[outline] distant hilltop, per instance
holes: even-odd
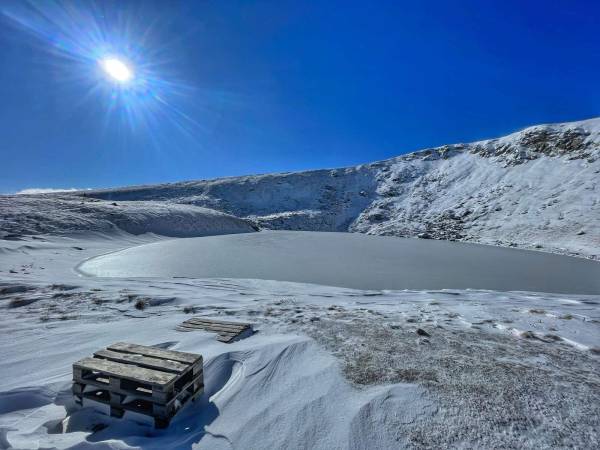
[[[180,212],[188,207],[184,236],[201,232],[193,227],[195,208],[200,207],[225,214],[241,222],[240,229],[274,229],[359,232],[370,234],[457,240],[542,250],[600,259],[600,212],[598,184],[600,177],[600,118],[577,122],[534,126],[504,137],[466,144],[456,144],[427,149],[383,161],[346,168],[238,177],[37,196],[1,197],[0,220],[4,234],[56,232],[60,229],[45,229],[41,199],[52,209],[87,218],[100,204],[116,202],[120,205],[105,212],[119,216],[120,224],[107,215],[103,219],[128,232],[152,231],[168,235],[182,235],[181,231],[169,233],[169,227],[177,228],[183,219],[171,220],[164,207]],[[157,230],[147,230],[149,223],[135,227],[128,226],[128,221],[136,219],[126,214],[126,208],[136,208],[137,213],[159,206],[164,210],[163,225]],[[31,212],[17,206],[32,201]],[[93,223],[82,220],[80,226],[93,228]],[[30,215],[38,216],[37,227],[33,226]],[[88,206],[78,209],[73,206],[82,203]],[[51,202],[63,202],[52,207]]]

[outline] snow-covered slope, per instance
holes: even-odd
[[[600,438],[600,314],[598,296],[467,290],[363,290],[260,280],[175,278],[110,278],[80,277],[72,268],[83,259],[154,240],[157,237],[124,235],[107,237],[47,236],[42,240],[0,241],[0,446],[4,449],[298,449],[348,450],[371,449],[597,449]],[[205,391],[199,399],[179,412],[166,430],[154,430],[142,416],[127,412],[123,419],[111,417],[106,408],[87,401],[77,409],[72,394],[72,363],[118,340],[203,354]],[[259,333],[230,345],[218,342],[212,332],[176,332],[176,326],[191,315],[253,323]]]
[[[239,177],[87,192],[78,194],[113,201],[161,201],[207,207],[252,220],[262,227],[274,229],[350,231],[381,235],[417,236],[543,249],[560,253],[575,254],[600,259],[600,210],[598,181],[600,177],[600,118],[564,124],[534,126],[502,138],[467,144],[459,144],[424,150],[381,162],[340,169]]]
[[[183,205],[172,203],[148,201],[138,202],[109,202],[96,199],[84,198],[68,195],[20,195],[18,196],[0,196],[0,238],[9,239],[17,239],[23,235],[52,234],[63,234],[88,231],[105,232],[123,231],[133,234],[153,233],[165,236],[182,237],[247,232],[254,231],[253,225],[248,221],[220,212],[191,205]]]

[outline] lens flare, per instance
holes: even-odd
[[[128,145],[140,136],[152,143],[156,150],[171,157],[174,149],[173,136],[178,136],[177,143],[184,138],[196,147],[202,136],[215,126],[221,116],[214,114],[215,106],[230,100],[227,92],[190,85],[178,76],[177,43],[163,39],[170,23],[168,14],[157,17],[153,8],[146,13],[131,4],[116,8],[110,7],[111,3],[82,0],[75,2],[22,0],[0,8],[0,23],[12,25],[15,31],[21,32],[24,40],[44,52],[45,57],[42,61],[51,69],[56,87],[78,90],[81,94],[79,101],[69,105],[76,111],[102,112],[99,122],[105,129],[122,136],[124,145]],[[93,102],[97,103],[91,108],[87,107]]]
[[[100,61],[100,64],[104,71],[112,78],[118,82],[123,83],[130,81],[133,77],[133,72],[128,65],[121,60],[116,58],[105,58]]]

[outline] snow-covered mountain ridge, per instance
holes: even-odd
[[[600,259],[600,208],[598,190],[600,175],[600,117],[590,120],[561,124],[534,126],[504,137],[466,144],[457,144],[422,150],[383,161],[347,168],[237,177],[28,197],[30,205],[44,198],[50,209],[64,212],[65,203],[83,201],[88,205],[99,199],[110,215],[102,217],[117,227],[127,230],[129,213],[115,221],[114,216],[130,209],[159,208],[164,224],[157,231],[172,235],[192,235],[197,231],[185,221],[194,222],[195,207],[208,208],[236,216],[264,228],[276,229],[361,232],[366,234],[428,237],[539,249]],[[0,214],[1,229],[5,231],[9,215],[12,232],[19,232],[19,223],[28,222],[25,232],[36,231],[28,220],[16,220],[27,215],[27,205],[21,205],[19,214],[14,213],[16,206],[25,202],[25,197],[5,197]],[[184,229],[169,233],[169,222],[180,228],[183,218],[169,219],[171,212],[181,214],[184,208],[193,208],[185,213]],[[87,207],[69,208],[71,216],[88,217]],[[157,228],[148,225],[130,230],[136,232]],[[42,232],[48,232],[46,225],[40,225]],[[60,223],[49,231],[60,229]]]
[[[156,200],[197,205],[222,211],[252,220],[262,227],[273,229],[350,231],[381,235],[432,237],[529,248],[542,248],[549,251],[600,258],[600,208],[598,190],[600,175],[600,118],[563,124],[534,126],[501,138],[466,144],[449,145],[420,151],[383,161],[349,168],[239,177],[94,191],[82,195],[111,200]]]
[[[20,239],[22,235],[67,234],[86,232],[112,233],[122,231],[136,235],[148,233],[174,237],[188,237],[249,232],[253,231],[257,228],[248,221],[220,212],[191,205],[182,205],[174,203],[145,201],[135,202],[109,202],[91,198],[82,199],[76,196],[59,194],[0,196],[0,239]]]

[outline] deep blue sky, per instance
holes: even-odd
[[[0,126],[0,193],[35,187],[101,187],[350,165],[389,157],[426,147],[498,136],[535,123],[577,120],[600,115],[600,2],[594,1],[368,1],[161,1],[67,2],[56,5],[39,1],[37,13],[21,1],[4,0],[0,6]],[[134,62],[134,68],[154,74],[144,93],[111,92],[115,87],[99,74],[94,58],[106,49],[91,48],[100,43]],[[126,120],[125,107],[136,111],[132,120]],[[81,44],[80,55],[72,48]]]

